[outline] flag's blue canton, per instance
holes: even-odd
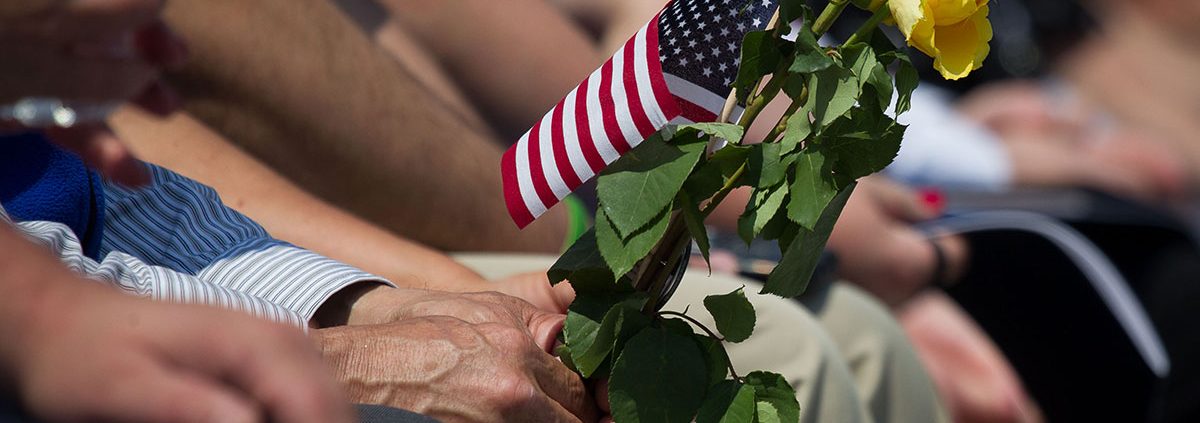
[[[676,75],[721,96],[728,95],[740,63],[740,48],[742,40],[747,32],[764,29],[776,9],[776,2],[772,0],[677,0],[662,13],[659,22],[660,59],[664,73]]]

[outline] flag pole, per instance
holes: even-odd
[[[652,250],[650,254],[635,266],[633,284],[636,290],[649,293],[650,297],[643,309],[644,314],[655,314],[669,298],[663,298],[664,286],[676,270],[687,246],[692,241],[680,212],[672,212],[666,233]],[[734,88],[726,99],[722,112],[718,119],[718,123],[729,123],[738,97],[738,89]],[[770,30],[775,28],[779,23],[781,8],[777,7],[766,28]],[[674,292],[673,288],[665,292]]]

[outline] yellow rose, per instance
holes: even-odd
[[[981,66],[989,51],[988,43],[992,37],[992,27],[987,18],[989,11],[986,0],[888,0],[888,6],[897,25],[905,36],[908,43],[934,59],[934,66],[944,78],[952,80],[962,78]]]

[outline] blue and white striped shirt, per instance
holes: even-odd
[[[149,165],[153,182],[145,188],[131,189],[111,184],[104,185],[105,205],[103,237],[99,262],[85,256],[74,233],[63,224],[51,222],[16,222],[15,226],[35,241],[48,247],[67,265],[81,274],[113,285],[132,294],[164,301],[213,305],[248,312],[260,317],[304,327],[322,303],[335,293],[353,284],[365,282],[390,283],[382,278],[273,238],[260,226],[244,216],[224,206],[216,192],[208,187],[157,166]],[[0,222],[12,221],[0,207]]]

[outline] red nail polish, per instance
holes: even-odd
[[[940,190],[936,188],[925,188],[920,191],[919,194],[921,201],[934,213],[939,215],[943,213],[946,205],[946,201],[944,193]]]

